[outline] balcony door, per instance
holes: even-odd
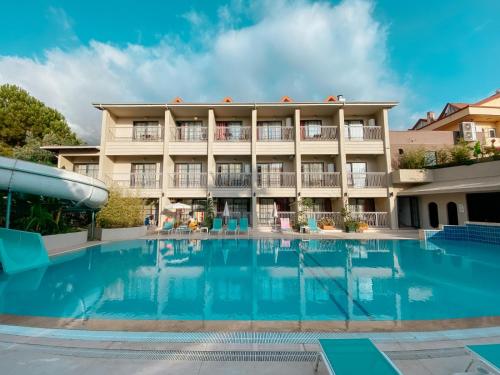
[[[305,120],[301,122],[302,135],[302,139],[308,140],[307,139],[321,138],[322,126],[322,121],[320,120]]]
[[[375,212],[375,202],[373,198],[349,198],[348,205],[349,211],[354,212]]]
[[[242,175],[243,171],[243,165],[240,163],[218,163],[216,166],[217,175],[216,178],[216,186],[228,186],[235,187],[244,186],[244,176]]]
[[[281,181],[283,169],[283,163],[277,163],[262,163],[257,164],[258,180],[258,185],[261,187],[281,187]]]
[[[175,164],[175,182],[175,187],[179,187],[194,188],[201,187],[202,177],[201,175],[202,171],[202,163],[179,163]]]
[[[147,188],[155,188],[156,184],[156,171],[157,167],[156,163],[131,163],[130,187]]]
[[[282,130],[283,126],[281,121],[260,121],[257,123],[258,139],[261,140],[282,140]]]
[[[303,163],[301,166],[302,178],[302,182],[304,187],[318,187],[322,185],[321,183],[322,181],[324,168],[323,163],[319,162],[312,162],[310,163]]]
[[[244,136],[242,126],[242,121],[221,121],[216,123],[216,140],[243,140]]]
[[[205,138],[203,130],[203,125],[202,121],[178,121],[177,124],[178,131],[177,135],[181,140],[188,141],[193,141],[204,140]]]
[[[364,134],[363,121],[361,120],[349,120],[345,122],[346,127],[345,128],[345,136],[347,139],[354,140],[363,140],[364,138]]]
[[[160,127],[158,121],[133,121],[133,140],[140,141],[153,141],[161,139],[161,132]]]
[[[348,185],[357,188],[362,188],[366,187],[367,167],[366,163],[362,162],[350,162],[346,164],[346,170],[348,174]]]
[[[75,164],[74,167],[74,171],[83,175],[94,178],[98,178],[99,164],[95,163],[89,163],[87,164]]]

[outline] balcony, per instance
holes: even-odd
[[[300,137],[302,141],[333,141],[338,139],[338,126],[320,126],[316,127],[306,126],[300,126]]]
[[[302,172],[302,188],[325,188],[340,187],[340,172]]]
[[[249,142],[251,139],[251,127],[247,126],[233,126],[235,127],[227,126],[216,126],[214,140],[217,142]]]
[[[208,135],[208,127],[204,126],[194,126],[190,127],[186,126],[187,127],[176,127],[170,129],[170,141],[175,142],[202,142],[207,141]]]
[[[354,141],[379,140],[383,139],[382,138],[382,132],[380,126],[361,126],[345,125],[345,137],[347,140]]]
[[[215,173],[212,174],[215,187],[220,188],[250,188],[252,184],[252,178],[251,173]]]
[[[142,190],[143,189],[162,189],[162,173],[115,173],[113,174],[107,175],[105,179],[107,184],[115,186],[121,188]]]
[[[347,173],[347,182],[349,187],[354,188],[378,188],[386,186],[386,172],[366,172],[364,173]]]
[[[164,129],[162,126],[139,126],[117,126],[108,128],[107,140],[105,151],[107,155],[129,155],[131,152],[137,155],[144,155],[161,154],[163,151]]]
[[[207,173],[169,173],[167,177],[168,177],[168,187],[178,189],[199,189],[207,187]]]
[[[294,128],[290,127],[257,127],[257,141],[268,142],[290,141],[294,141]]]
[[[257,186],[260,188],[294,188],[296,183],[296,177],[295,172],[262,172],[257,174]]]

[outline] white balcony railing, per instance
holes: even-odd
[[[259,212],[258,215],[258,220],[259,224],[264,225],[273,225],[275,224],[279,226],[280,224],[280,219],[283,218],[288,218],[290,223],[290,225],[294,225],[296,218],[296,212],[290,211],[278,211],[278,216],[277,218],[273,217],[272,212],[273,211],[265,211],[263,212]]]
[[[266,142],[281,141],[285,140],[286,141],[290,141],[294,140],[294,128],[290,127],[267,127],[257,126],[257,140]]]
[[[380,126],[361,126],[345,125],[345,138],[352,141],[376,140],[382,139],[382,132]]]
[[[250,222],[251,217],[251,213],[247,211],[231,211],[230,209],[229,213],[229,217],[226,217],[230,219],[235,219],[239,220],[242,218],[247,218],[249,221]],[[224,212],[222,211],[217,211],[216,213],[216,217],[223,218],[225,219]]]
[[[316,221],[318,221],[323,218],[327,218],[331,219],[334,223],[335,227],[340,229],[343,225],[343,220],[342,216],[340,212],[306,212],[305,214],[307,218],[313,217]]]
[[[215,141],[220,142],[229,142],[250,141],[251,139],[251,127],[247,126],[216,126],[215,131]]]
[[[323,188],[340,187],[340,172],[302,172],[302,187],[307,188]]]
[[[300,131],[301,140],[308,141],[330,141],[338,139],[338,126],[320,126],[316,127],[306,126],[301,126]]]
[[[110,141],[121,142],[129,141],[138,142],[163,142],[163,134],[164,128],[161,126],[148,126],[136,125],[134,126],[117,126],[108,128],[108,138]]]
[[[296,179],[295,172],[262,172],[257,174],[257,184],[259,188],[286,188],[295,187]]]
[[[169,173],[167,177],[168,177],[168,186],[172,188],[205,188],[207,185],[207,173]]]
[[[351,212],[351,217],[355,220],[357,220],[368,224],[369,227],[378,227],[376,228],[384,227],[388,227],[388,212]]]
[[[162,173],[115,173],[107,175],[105,179],[107,184],[116,186],[121,188],[140,189],[162,189]]]
[[[213,182],[215,187],[228,188],[246,188],[251,187],[252,183],[252,177],[251,173],[213,173]]]
[[[347,173],[347,182],[349,187],[356,188],[361,188],[386,187],[386,172],[366,172],[364,173]]]
[[[170,140],[174,142],[197,142],[206,141],[208,136],[208,128],[205,126],[183,126],[174,128],[174,127],[170,128]]]

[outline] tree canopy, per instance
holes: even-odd
[[[47,106],[42,102],[31,95],[25,90],[15,85],[5,84],[0,86],[0,155],[16,157],[37,162],[45,162],[49,155],[42,150],[39,158],[39,147],[45,145],[77,145],[82,143],[71,129],[63,115],[56,110]]]

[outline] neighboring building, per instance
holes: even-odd
[[[433,112],[428,112],[426,119],[419,119],[411,129],[419,131],[452,131],[456,142],[459,138],[471,142],[480,141],[483,145],[492,146],[492,140],[497,147],[500,145],[500,89],[496,93],[476,103],[447,103],[440,114],[436,119]]]
[[[158,218],[169,203],[182,202],[191,205],[193,213],[201,219],[203,202],[209,196],[214,198],[220,216],[227,201],[232,217],[248,216],[253,225],[268,225],[273,222],[273,203],[277,204],[281,216],[292,215],[296,209],[298,200],[307,197],[313,198],[313,208],[318,217],[329,215],[339,221],[341,208],[346,205],[372,227],[397,227],[395,199],[391,182],[391,159],[389,137],[388,110],[395,106],[395,102],[347,102],[330,96],[325,102],[297,103],[285,96],[280,103],[234,103],[228,97],[221,103],[199,104],[183,103],[179,97],[170,104],[95,104],[102,112],[101,143],[96,147],[50,147],[59,154],[59,166],[87,173],[98,171],[98,176],[109,185],[114,185],[136,193],[145,199],[145,214],[152,213]]]
[[[393,183],[398,197],[397,201],[399,226],[403,228],[407,227],[424,228],[437,228],[442,225],[462,225],[465,221],[488,222],[500,222],[500,161],[489,161],[467,165],[435,169],[415,170],[397,170],[393,172]]]
[[[431,161],[436,161],[437,157],[436,153],[437,151],[446,147],[452,147],[454,143],[454,134],[450,131],[437,131],[429,132],[409,130],[410,131],[390,131],[391,160],[393,169],[399,169],[399,162],[401,155],[408,151],[418,149],[426,149],[427,159],[430,161],[429,164],[436,164]]]

